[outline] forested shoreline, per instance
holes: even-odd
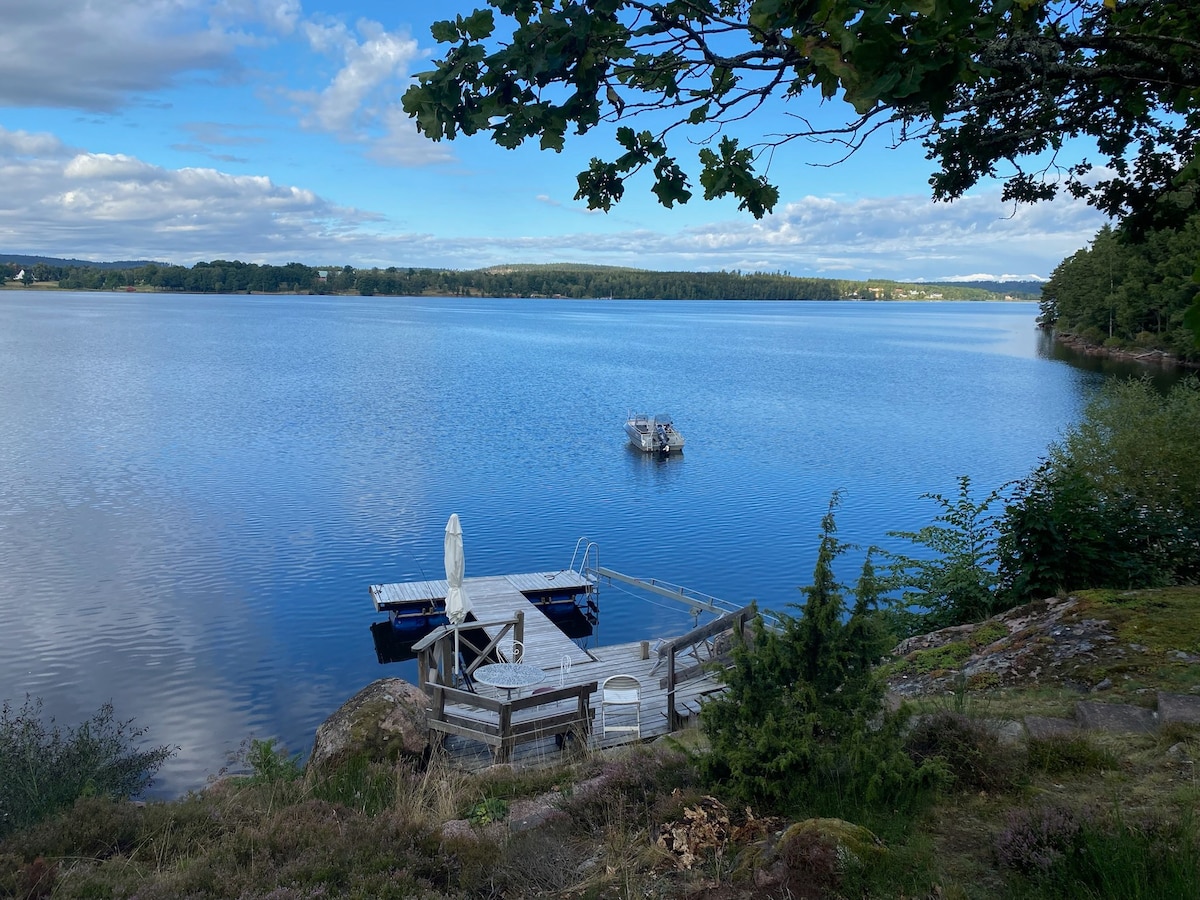
[[[1042,290],[1040,324],[1055,331],[1059,339],[1069,343],[1100,348],[1117,353],[1140,353],[1160,351],[1188,364],[1200,364],[1200,353],[1195,330],[1184,319],[1200,292],[1200,216],[1194,216],[1179,228],[1151,230],[1135,241],[1106,225],[1090,244],[1059,264]]]
[[[202,293],[280,293],[426,296],[558,297],[572,299],[749,300],[1037,300],[1035,282],[948,284],[905,283],[877,279],[855,280],[794,277],[783,273],[701,272],[667,272],[618,267],[564,264],[500,266],[471,270],[402,267],[370,268],[308,266],[298,263],[276,266],[215,259],[188,267],[150,263],[129,265],[36,262],[30,266],[0,261],[0,277],[19,279],[28,286],[52,286],[73,290],[129,290]]]

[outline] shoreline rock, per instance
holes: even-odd
[[[429,753],[427,698],[419,688],[399,678],[384,678],[367,685],[347,701],[318,727],[307,767],[310,772],[338,765],[353,757],[364,756],[373,760],[393,760],[401,756],[425,761]]]
[[[1165,351],[1157,349],[1148,350],[1106,347],[1092,343],[1073,333],[1053,330],[1051,335],[1056,342],[1074,351],[1090,356],[1104,357],[1122,361],[1166,368],[1175,368],[1200,369],[1200,363],[1183,360]]]

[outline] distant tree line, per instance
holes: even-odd
[[[0,275],[9,281],[24,269],[26,283],[56,283],[59,288],[75,290],[115,290],[128,289],[204,293],[283,293],[417,296],[421,295],[695,300],[718,299],[741,300],[991,300],[1009,296],[1034,300],[1032,294],[1003,294],[991,289],[999,286],[909,284],[880,280],[845,280],[795,277],[783,273],[703,272],[664,272],[617,267],[560,264],[501,266],[472,270],[397,267],[358,269],[348,266],[323,268],[294,263],[277,266],[214,259],[190,267],[145,263],[123,268],[41,262],[27,268],[15,263],[0,263]]]
[[[1197,333],[1184,322],[1187,311],[1200,295],[1200,268],[1200,214],[1189,219],[1182,227],[1150,231],[1138,242],[1106,226],[1090,244],[1062,262],[1042,290],[1041,323],[1060,332],[1072,334],[1091,344],[1118,349],[1161,349],[1187,361],[1200,361]]]

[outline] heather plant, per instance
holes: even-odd
[[[1009,891],[1015,897],[1089,900],[1102,897],[1106,900],[1152,900],[1200,896],[1200,844],[1191,807],[1180,809],[1171,819],[1138,825],[1129,823],[1119,808],[1108,818],[1055,809],[1013,815],[995,843],[999,864],[1014,872]]]
[[[998,791],[1011,788],[1015,784],[1018,768],[1014,754],[1002,745],[996,730],[985,721],[960,712],[944,709],[919,718],[905,737],[906,751],[919,763],[929,762],[942,765],[948,786],[961,790],[977,790]]]
[[[1080,816],[1070,809],[1054,806],[1037,809],[1016,809],[1009,812],[1005,828],[995,839],[995,851],[997,862],[1003,867],[1029,876],[1048,875],[1059,861],[1076,850],[1081,840],[1082,824]]]
[[[902,715],[884,709],[882,684],[871,664],[878,632],[869,625],[875,580],[869,567],[860,581],[865,591],[848,618],[843,587],[836,580],[833,563],[848,547],[837,538],[834,512],[840,498],[835,492],[821,524],[821,536],[812,584],[802,589],[806,600],[798,615],[778,614],[778,627],[768,628],[759,617],[752,626],[752,639],[735,644],[732,666],[721,674],[727,689],[703,706],[700,720],[710,742],[710,752],[698,759],[707,782],[759,807],[779,812],[811,815],[845,815],[874,808],[896,810],[910,806],[938,779],[936,765],[915,763],[902,749]]]
[[[146,729],[134,727],[131,720],[117,720],[111,703],[104,704],[89,719],[72,728],[58,725],[52,717],[45,720],[42,701],[27,696],[19,710],[6,701],[0,709],[0,826],[0,836],[29,825],[75,803],[79,797],[96,796],[123,799],[140,794],[151,784],[154,774],[177,750],[167,745],[141,750],[139,741]]]

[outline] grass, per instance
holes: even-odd
[[[992,725],[992,703],[968,694],[927,713],[909,741],[912,751],[939,756],[956,776],[907,829],[885,829],[881,852],[864,854],[854,864],[810,827],[803,842],[784,841],[799,817],[777,822],[731,802],[722,826],[702,823],[699,810],[712,808],[690,755],[668,745],[592,754],[557,768],[522,770],[503,767],[467,775],[436,760],[428,769],[360,762],[322,779],[256,773],[229,779],[176,801],[138,805],[99,796],[83,797],[69,811],[8,835],[0,844],[0,896],[188,898],[447,897],[781,897],[786,896],[1000,898],[1196,896],[1200,839],[1191,810],[1200,798],[1191,760],[1200,749],[1200,732],[1176,725],[1161,735],[1074,737],[1023,744],[1005,743]],[[702,848],[686,868],[658,840],[663,834],[688,834]],[[550,797],[540,826],[523,829],[511,819],[519,804]],[[1076,880],[1094,893],[1069,893]]]
[[[942,789],[920,810],[860,822],[882,839],[877,852],[847,854],[836,836],[853,826],[809,821],[801,809],[782,819],[722,796],[719,785],[703,784],[693,754],[704,752],[701,732],[686,732],[683,740],[584,755],[555,768],[496,767],[473,775],[454,770],[437,754],[426,768],[357,760],[320,777],[301,772],[295,760],[269,741],[249,743],[244,759],[248,772],[177,800],[139,805],[87,791],[70,807],[0,837],[0,897],[295,900],[336,897],[519,897],[626,898],[939,897],[949,900],[1200,896],[1200,831],[1193,811],[1200,806],[1200,727],[1174,723],[1153,734],[1076,734],[1034,741],[1015,738],[996,723],[1026,715],[1069,715],[1080,693],[1053,680],[980,692],[962,678],[951,693],[922,700],[907,739],[908,753],[943,767]],[[1110,619],[1122,635],[1136,632],[1147,655],[1168,660],[1189,641],[1189,592],[1168,591],[1162,596],[1091,592],[1071,615]],[[1200,683],[1200,666],[1179,660],[1182,669],[1140,668],[1114,695],[1136,700],[1138,691]],[[1130,659],[1097,657],[1088,664],[1112,674]],[[1184,620],[1176,630],[1145,619],[1177,613]]]

